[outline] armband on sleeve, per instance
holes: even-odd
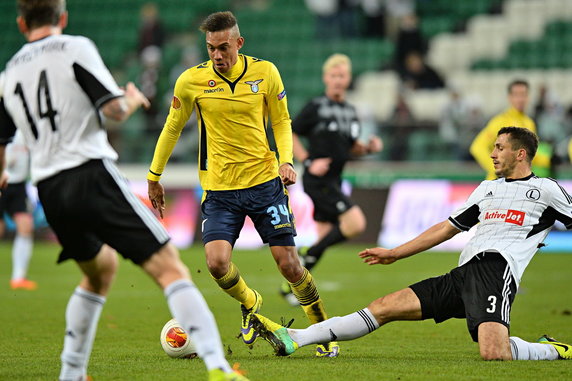
[[[147,180],[156,181],[160,181],[161,175],[161,174],[153,172],[154,171],[149,170],[147,176]]]

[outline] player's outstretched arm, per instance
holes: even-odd
[[[117,122],[121,122],[125,120],[135,111],[140,107],[146,108],[150,107],[150,102],[136,86],[131,82],[129,82],[125,89],[124,97],[116,98],[112,99],[104,104],[101,109],[105,117]]]
[[[459,230],[446,220],[431,227],[412,240],[393,249],[388,249],[379,247],[364,250],[357,255],[364,259],[364,263],[371,265],[378,264],[390,264],[400,259],[408,257],[433,247],[451,238],[461,231]]]
[[[164,188],[160,182],[151,180],[148,180],[148,197],[152,204],[153,208],[157,210],[162,220],[165,207]]]

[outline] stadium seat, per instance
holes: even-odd
[[[439,119],[441,111],[449,96],[447,90],[443,89],[439,89],[437,90],[417,90],[408,95],[408,103],[415,118],[419,120],[429,120],[434,121]]]
[[[377,120],[381,121],[389,119],[395,107],[400,85],[400,80],[396,73],[389,71],[381,72],[367,72],[356,78],[353,91],[348,94],[348,100],[355,104],[361,104],[371,110]]]

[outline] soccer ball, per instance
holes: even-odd
[[[175,319],[170,319],[164,326],[161,332],[160,341],[163,349],[167,355],[173,358],[193,358],[197,357],[196,349],[190,338],[185,331]]]

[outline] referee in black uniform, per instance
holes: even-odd
[[[360,234],[365,230],[366,220],[362,210],[343,193],[341,187],[341,176],[345,163],[351,158],[378,152],[382,149],[382,141],[378,136],[372,136],[367,144],[358,140],[361,128],[355,107],[345,101],[346,92],[351,82],[351,61],[348,56],[341,54],[333,54],[323,64],[323,81],[325,85],[325,94],[311,100],[294,120],[292,124],[293,131],[294,157],[304,164],[303,187],[314,203],[314,218],[317,226],[318,240],[313,246],[298,250],[309,272],[315,266],[328,247]],[[280,291],[291,304],[297,303],[296,299],[292,298],[288,284],[284,283]],[[299,135],[307,139],[307,148],[302,144]]]

